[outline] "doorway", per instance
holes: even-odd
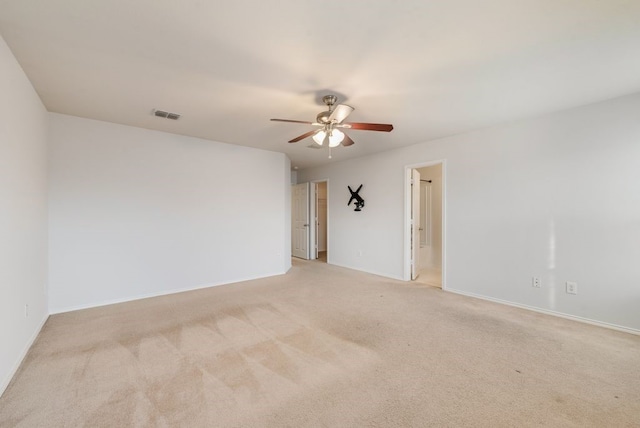
[[[312,194],[311,213],[314,220],[312,224],[311,236],[312,258],[322,262],[326,263],[328,259],[328,181],[311,182]]]
[[[316,260],[327,263],[328,258],[328,231],[329,227],[328,210],[328,180],[303,183],[292,186],[292,256],[309,260]]]
[[[407,204],[405,250],[405,279],[437,287],[444,288],[445,242],[445,206],[444,202],[445,188],[445,161],[436,161],[428,163],[406,167],[406,194]]]

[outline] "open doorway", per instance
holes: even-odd
[[[309,260],[316,260],[327,263],[328,259],[328,231],[329,227],[328,210],[328,180],[302,183],[292,186],[292,234],[292,256]]]
[[[413,165],[406,168],[406,190],[407,200],[405,266],[405,279],[414,281],[432,286],[443,288],[444,282],[443,274],[444,270],[444,223],[444,161],[438,161],[419,165]]]
[[[328,259],[328,185],[327,181],[318,181],[312,183],[311,214],[312,219],[311,238],[312,257],[310,258],[326,263]]]

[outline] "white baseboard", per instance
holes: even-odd
[[[4,379],[0,385],[0,398],[9,385],[11,381],[17,372],[19,368],[27,354],[43,327],[49,316],[47,313],[42,320],[32,336],[18,357],[14,365],[6,379]]]
[[[57,314],[98,307],[127,302],[149,298],[197,290],[223,285],[231,284],[248,281],[282,275],[287,273],[286,271],[264,275],[237,279],[229,282],[210,283],[187,288],[176,289],[127,297],[120,299],[116,299],[80,305],[58,308],[49,308],[50,314]]]
[[[378,271],[367,270],[360,268],[342,264],[336,263],[331,262],[333,261],[328,260],[326,263],[331,265],[349,269],[352,270],[367,273],[378,276],[386,278],[388,278],[396,280],[404,281],[404,279],[400,277],[395,276],[384,273],[376,272]]]
[[[567,319],[614,330],[636,335],[640,335],[640,330],[618,325],[590,319],[564,313],[512,302],[504,300],[459,290],[447,288],[442,290],[457,294],[480,299],[523,309],[545,314]]]

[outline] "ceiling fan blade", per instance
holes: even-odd
[[[307,124],[313,124],[313,122],[296,120],[278,119],[276,119],[272,118],[271,121],[284,122],[296,123]]]
[[[297,137],[287,142],[292,143],[294,143],[306,138],[320,131],[318,130],[312,130]]]
[[[376,131],[389,132],[393,130],[393,125],[389,124],[364,123],[363,123],[345,123],[347,129],[348,128],[358,130],[367,130]]]
[[[343,104],[338,104],[332,112],[329,118],[330,122],[335,120],[335,123],[342,123],[347,117],[354,109],[353,107]]]
[[[346,147],[354,144],[354,141],[346,134],[344,134],[344,138],[341,144]]]

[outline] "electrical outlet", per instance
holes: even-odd
[[[541,288],[541,281],[539,277],[533,277],[532,280],[532,287],[537,288]]]
[[[577,282],[566,281],[566,293],[571,294],[577,295],[578,293],[578,286]]]

